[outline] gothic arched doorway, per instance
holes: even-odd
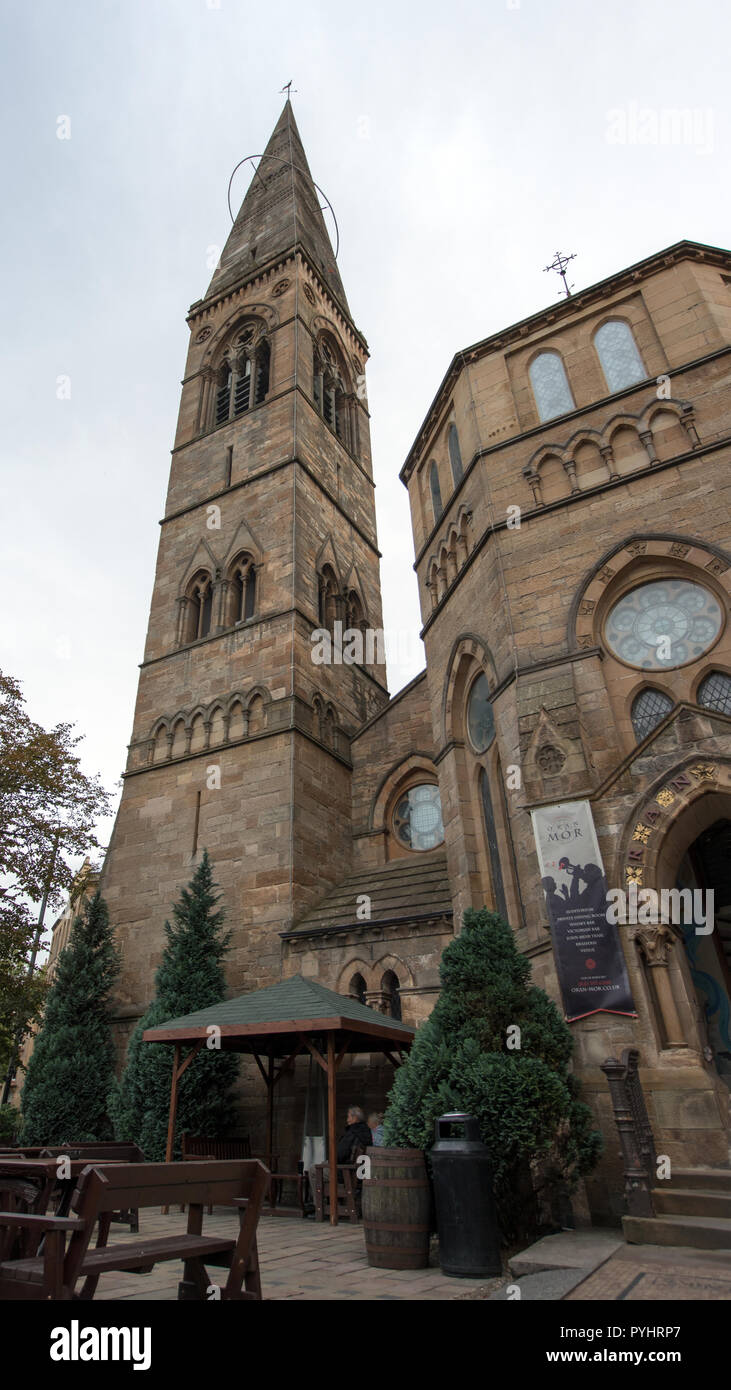
[[[690,892],[693,896],[693,919],[685,908],[675,924],[682,936],[698,1007],[704,1054],[731,1090],[731,798],[728,793],[709,791],[689,806],[668,833],[658,858],[658,887]]]

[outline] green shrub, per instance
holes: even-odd
[[[568,1026],[546,993],[530,984],[530,962],[517,951],[512,930],[498,915],[485,910],[465,912],[462,933],[445,949],[440,966],[442,990],[431,1017],[419,1028],[409,1057],[397,1073],[385,1118],[385,1144],[431,1149],[436,1117],[448,1111],[463,1110],[476,1117],[493,1165],[496,1199],[505,1240],[534,1233],[537,1219],[532,1190],[540,1183],[543,1197],[557,1197],[562,1187],[573,1190],[580,1176],[593,1168],[601,1151],[601,1137],[592,1127],[592,1112],[578,1099],[576,1083],[569,1070],[574,1043]],[[509,1030],[520,1027],[520,1049],[508,1047]]]

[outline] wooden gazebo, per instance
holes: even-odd
[[[179,1080],[215,1030],[221,1049],[253,1055],[267,1088],[267,1154],[272,1153],[274,1089],[281,1077],[292,1068],[296,1057],[307,1050],[327,1075],[329,1176],[331,1223],[337,1224],[337,1164],[336,1087],[337,1069],[347,1053],[381,1052],[397,1067],[414,1039],[412,1028],[298,974],[275,985],[219,1003],[144,1031],[143,1041],[173,1043],[174,1049],[166,1159],[172,1160]],[[315,1040],[326,1043],[323,1051]],[[190,1047],[183,1059],[184,1046]]]

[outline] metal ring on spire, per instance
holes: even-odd
[[[256,158],[260,161],[265,158],[281,163],[288,167],[301,173],[312,182],[316,190],[325,200],[327,207],[332,215],[336,233],[336,246],[334,252],[335,259],[337,259],[339,248],[339,228],[332,204],[327,196],[321,188],[312,178],[308,170],[295,166],[292,162],[277,157],[264,154],[245,156],[237,164],[232,172],[229,182],[227,196],[228,210],[233,224],[235,220],[231,207],[231,189],[234,177],[239,168],[246,162],[253,162]],[[255,177],[258,172],[258,166],[253,166]]]

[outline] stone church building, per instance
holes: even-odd
[[[616,1137],[602,1061],[636,1045],[659,1149],[681,1165],[728,1163],[731,912],[731,472],[731,253],[684,241],[455,354],[400,473],[409,493],[426,656],[426,670],[389,698],[381,643],[365,640],[360,661],[313,662],[313,631],[370,635],[383,629],[365,370],[369,349],[351,314],[289,101],[253,178],[206,294],[189,311],[190,340],[123,794],[101,882],[123,953],[117,1019],[122,1043],[148,1004],[170,907],[207,847],[233,935],[227,970],[229,992],[237,995],[299,972],[418,1026],[436,1002],[439,959],[468,906],[492,905],[507,917],[540,985],[559,1001],[559,986],[530,813],[559,803],[588,802],[609,886],[714,889],[715,927],[707,936],[675,922],[618,927],[637,1017],[595,1012],[573,1023],[576,1071],[607,1140],[607,1155],[587,1189],[597,1216],[621,1210]],[[356,1057],[343,1071],[344,1097],[381,1104],[391,1082],[390,1065]],[[265,1099],[255,1079],[243,1087],[244,1126],[260,1139]],[[302,1076],[282,1098],[285,1116],[296,1119]]]

